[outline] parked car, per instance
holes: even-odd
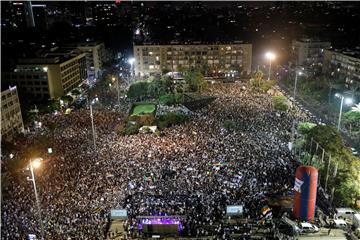
[[[319,231],[319,228],[316,226],[310,223],[304,222],[305,223],[300,223],[300,227],[299,225],[301,233],[314,233]]]
[[[334,224],[336,228],[345,229],[347,228],[347,224],[345,220],[341,219],[334,219]]]
[[[353,220],[354,215],[358,213],[354,210],[349,208],[338,208],[336,209],[337,213],[337,217],[339,218],[343,218],[346,219]]]

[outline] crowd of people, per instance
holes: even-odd
[[[30,149],[38,148],[37,153],[44,159],[40,168],[34,170],[40,199],[42,218],[45,231],[45,239],[105,239],[109,225],[109,217],[110,209],[127,209],[128,217],[125,226],[128,238],[137,234],[137,216],[175,215],[182,216],[182,236],[202,236],[215,235],[226,238],[221,222],[226,213],[226,205],[244,205],[244,218],[261,219],[261,209],[266,203],[266,197],[270,194],[279,194],[293,189],[294,175],[298,163],[288,148],[293,119],[300,121],[311,121],[309,114],[302,111],[293,109],[287,112],[278,112],[273,110],[271,96],[252,92],[237,83],[214,84],[211,93],[217,98],[210,105],[193,113],[190,121],[184,124],[165,129],[160,137],[150,134],[138,134],[130,136],[121,136],[114,131],[115,125],[122,121],[126,113],[104,110],[99,106],[94,112],[96,135],[96,152],[92,144],[91,123],[88,109],[83,109],[67,114],[41,116],[43,130],[30,133],[15,141],[17,148],[14,159],[9,159],[9,151],[2,158],[5,169],[8,162],[25,158]],[[40,224],[35,205],[35,198],[32,184],[26,178],[31,175],[25,168],[20,171],[8,171],[3,189],[1,239],[25,239],[28,234],[40,235]],[[228,130],[223,126],[226,120],[233,121],[237,126],[236,130]],[[54,149],[52,154],[47,153],[47,147]],[[39,139],[47,139],[41,144],[37,144]]]

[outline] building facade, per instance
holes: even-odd
[[[22,116],[20,106],[18,95],[16,87],[8,87],[10,88],[1,92],[1,135],[3,139],[11,139],[13,135],[17,133],[22,132],[24,128]]]
[[[349,86],[353,84],[360,84],[360,50],[355,50],[325,50],[323,71],[327,74],[331,76],[337,76],[343,79],[345,84]]]
[[[103,63],[105,54],[105,46],[103,42],[84,42],[86,43],[81,43],[77,45],[78,49],[80,49],[85,55],[86,53],[87,70],[87,74],[89,78],[97,78],[101,76],[101,72],[103,67]]]
[[[26,95],[35,99],[57,99],[79,86],[86,78],[86,61],[85,54],[79,54],[75,56],[51,56],[34,59],[20,59],[18,64],[13,72],[8,72],[3,74],[3,80],[5,83],[12,84],[18,87],[20,94]]]
[[[300,40],[294,40],[292,43],[292,56],[294,63],[298,66],[302,66],[306,67],[308,66],[319,65],[321,66],[323,62],[324,52],[325,50],[330,48],[331,47],[331,43],[329,42],[311,39],[302,39]]]
[[[180,71],[191,68],[197,68],[202,70],[208,76],[220,73],[227,73],[231,71],[237,71],[240,73],[251,73],[252,51],[252,44],[187,44],[185,45],[134,45],[134,53],[135,61],[134,65],[135,75],[140,76],[144,76],[155,75],[170,72]]]

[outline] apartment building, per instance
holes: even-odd
[[[343,76],[345,84],[350,85],[356,82],[360,84],[360,48],[352,50],[342,50],[338,49],[330,50],[325,50],[324,59],[324,64],[323,71],[329,75],[333,75]]]
[[[240,73],[251,73],[252,49],[252,44],[195,44],[173,45],[134,45],[134,50],[135,64],[134,62],[135,75],[142,76],[156,75],[172,71],[180,71],[194,67],[204,71],[207,76],[217,73],[227,73],[231,71],[237,71]]]
[[[303,66],[306,67],[314,65],[322,65],[323,61],[324,52],[325,50],[330,48],[331,47],[331,43],[329,42],[312,39],[304,38],[303,39],[297,40],[293,40],[292,43],[292,55],[294,63],[299,66]]]
[[[77,48],[81,50],[82,52],[86,54],[87,69],[88,77],[91,78],[97,78],[101,75],[101,71],[103,67],[103,63],[105,54],[105,46],[103,42],[83,42],[85,43],[81,43],[77,44]]]
[[[18,95],[16,87],[9,87],[9,89],[3,90],[1,93],[1,134],[2,138],[7,140],[12,138],[14,134],[18,133],[23,131],[24,127],[23,122],[20,106]]]
[[[36,99],[57,99],[74,89],[86,79],[86,61],[85,54],[76,54],[72,53],[67,55],[58,53],[59,54],[52,53],[40,58],[19,59],[18,63],[13,72],[8,72],[4,73],[2,78],[5,83],[11,84],[17,86],[19,93]]]

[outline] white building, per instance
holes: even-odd
[[[88,75],[89,78],[97,78],[102,75],[101,74],[101,70],[102,71],[105,54],[105,46],[103,42],[86,42],[82,43],[79,43],[77,46],[82,52],[86,54],[86,58]]]
[[[360,83],[360,49],[350,50],[340,50],[334,49],[336,50],[326,50],[324,57],[324,66],[323,71],[328,74],[333,75],[339,74],[345,77],[345,84],[350,85],[356,82]]]
[[[168,72],[180,71],[194,67],[200,70],[205,69],[206,75],[209,75],[217,73],[227,73],[231,71],[236,71],[240,73],[251,73],[252,51],[252,44],[193,44],[173,45],[134,45],[134,53],[135,61],[134,65],[135,71],[135,75],[140,76],[156,75]]]
[[[17,133],[22,132],[24,128],[22,116],[20,106],[18,95],[16,87],[8,87],[10,88],[1,92],[1,134],[2,138],[9,140]]]
[[[309,67],[313,65],[322,65],[323,61],[324,52],[325,50],[330,48],[331,47],[331,43],[329,42],[311,39],[308,39],[304,38],[300,40],[294,40],[292,43],[292,49],[293,61],[294,59],[296,65],[299,66]]]

